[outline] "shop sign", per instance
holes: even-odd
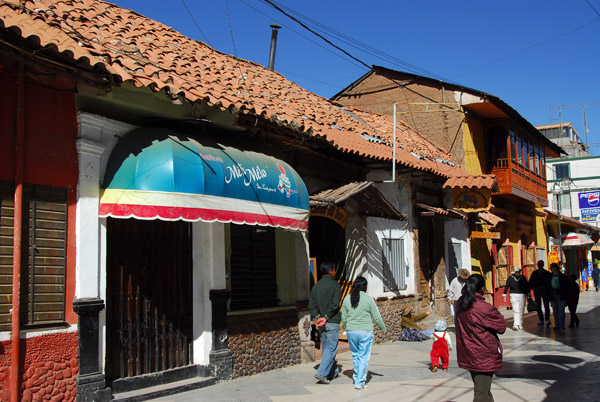
[[[587,269],[587,265],[588,265],[586,260],[582,260],[580,261],[581,267],[581,274],[582,272],[581,278],[584,283],[588,281]]]
[[[491,190],[487,189],[463,188],[453,188],[453,208],[466,212],[478,212],[490,210]]]
[[[472,231],[471,234],[471,239],[477,239],[475,238],[484,239],[500,239],[501,235],[500,232],[488,232]]]
[[[558,264],[559,262],[559,255],[558,251],[553,251],[549,253],[549,264],[555,263]]]
[[[597,220],[598,215],[600,215],[600,208],[586,208],[584,209],[580,209],[581,219],[582,222],[596,222]]]
[[[583,192],[578,194],[579,200],[579,205],[581,217],[581,222],[596,222],[598,219],[598,215],[600,215],[600,191],[592,191],[588,192]]]
[[[328,218],[333,220],[338,223],[342,227],[346,227],[348,217],[349,213],[342,208],[338,206],[333,206],[329,207],[310,207],[310,216],[319,216]]]

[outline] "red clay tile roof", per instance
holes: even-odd
[[[203,43],[193,40],[158,22],[147,18],[133,11],[120,8],[113,4],[96,0],[26,0],[22,9],[19,0],[0,0],[0,29],[5,28],[35,41],[42,47],[53,49],[79,62],[112,74],[109,80],[117,83],[130,82],[139,87],[148,87],[157,92],[162,90],[173,99],[180,96],[191,102],[205,102],[210,106],[241,113],[258,115],[307,135],[324,138],[341,151],[378,160],[392,161],[392,122],[387,117],[350,108],[343,108],[289,81],[281,75],[258,64],[219,52]],[[446,177],[458,174],[467,174],[464,169],[453,162],[453,157],[400,122],[398,126],[396,159],[400,164]]]
[[[444,183],[443,188],[484,188],[492,190],[497,189],[496,179],[495,175],[466,175],[462,176],[457,176],[451,177]]]
[[[488,211],[484,211],[486,212],[479,212],[478,215],[480,218],[489,223],[492,227],[496,227],[499,223],[503,223],[507,221],[506,220]]]

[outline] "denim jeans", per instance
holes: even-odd
[[[566,300],[560,300],[560,298],[557,294],[552,301],[552,305],[553,313],[555,320],[555,327],[560,328],[565,328],[565,312]]]
[[[367,372],[367,368],[371,353],[371,349],[373,342],[374,336],[372,331],[357,330],[353,331],[348,330],[347,334],[349,346],[352,353],[354,371],[353,378],[355,386],[364,386],[366,381]]]
[[[317,374],[323,377],[330,379],[334,378],[338,372],[338,368],[335,359],[337,353],[340,324],[338,323],[326,323],[325,327],[319,330],[321,346],[322,346],[322,358],[318,369]]]
[[[539,321],[550,321],[550,310],[549,301],[547,297],[543,295],[542,289],[534,289],[534,297],[537,307],[537,312]],[[542,303],[544,308],[544,311],[542,311]]]

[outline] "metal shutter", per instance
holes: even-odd
[[[274,228],[266,227],[231,224],[231,309],[235,310],[270,307],[277,307],[276,265],[275,234]]]

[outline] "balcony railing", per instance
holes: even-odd
[[[499,159],[491,163],[492,169],[491,174],[496,175],[499,190],[499,194],[503,195],[512,194],[540,204],[544,206],[548,206],[547,195],[547,183],[545,178],[527,169],[523,166],[509,159]]]

